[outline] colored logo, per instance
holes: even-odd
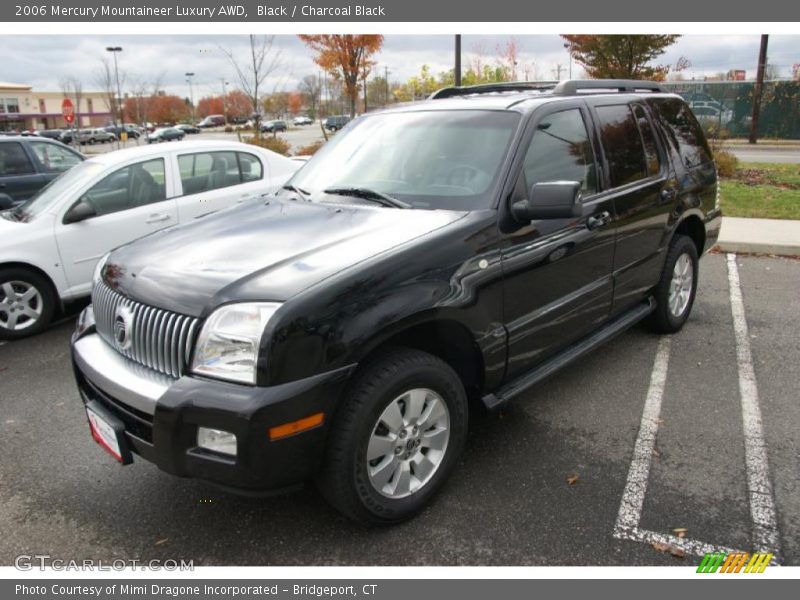
[[[755,553],[751,554],[746,552],[734,553],[715,552],[706,554],[697,569],[696,573],[737,573],[741,572],[746,573],[763,573],[773,557],[773,553]]]

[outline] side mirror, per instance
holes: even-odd
[[[71,208],[65,215],[63,221],[64,224],[76,223],[97,216],[96,209],[85,200],[81,200]]]
[[[0,193],[0,210],[6,210],[10,209],[14,207],[14,203],[12,198],[8,194],[4,194]]]
[[[537,183],[533,185],[528,199],[516,202],[511,207],[512,216],[518,221],[525,223],[538,219],[549,219],[572,218],[581,216],[582,212],[580,188],[581,183],[570,181],[556,181],[552,182]]]

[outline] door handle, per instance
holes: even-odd
[[[586,226],[589,230],[593,230],[605,225],[609,223],[611,219],[611,215],[607,210],[602,212],[591,216],[587,218]]]
[[[149,216],[149,217],[146,221],[147,224],[149,224],[166,221],[170,219],[170,215],[166,214],[154,214]]]
[[[661,199],[665,202],[671,201],[675,198],[676,194],[675,188],[663,188],[660,193]]]

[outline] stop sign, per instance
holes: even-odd
[[[62,102],[61,108],[63,117],[65,121],[69,124],[73,123],[75,116],[73,104],[69,98],[65,98]]]

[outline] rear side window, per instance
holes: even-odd
[[[632,183],[648,176],[643,144],[639,129],[630,107],[626,104],[621,105],[601,106],[596,108],[601,127],[601,138],[609,165],[612,187],[617,187]]]
[[[200,193],[261,179],[263,175],[263,168],[259,159],[255,156],[248,153],[225,151],[217,151],[183,155],[178,158],[179,168],[183,191],[184,195]]]
[[[25,175],[34,173],[34,169],[21,144],[16,142],[0,143],[0,176],[12,176]]]
[[[659,98],[650,100],[651,105],[669,139],[680,154],[682,160],[687,167],[693,167],[712,161],[712,154],[700,125],[685,102],[676,98]]]
[[[644,147],[646,171],[648,176],[656,176],[660,171],[660,161],[658,149],[652,127],[643,107],[635,103],[632,108],[640,133]]]
[[[55,144],[51,144],[40,142],[33,142],[31,146],[39,161],[45,170],[50,173],[59,173],[69,169],[81,162],[80,157],[64,147]]]

